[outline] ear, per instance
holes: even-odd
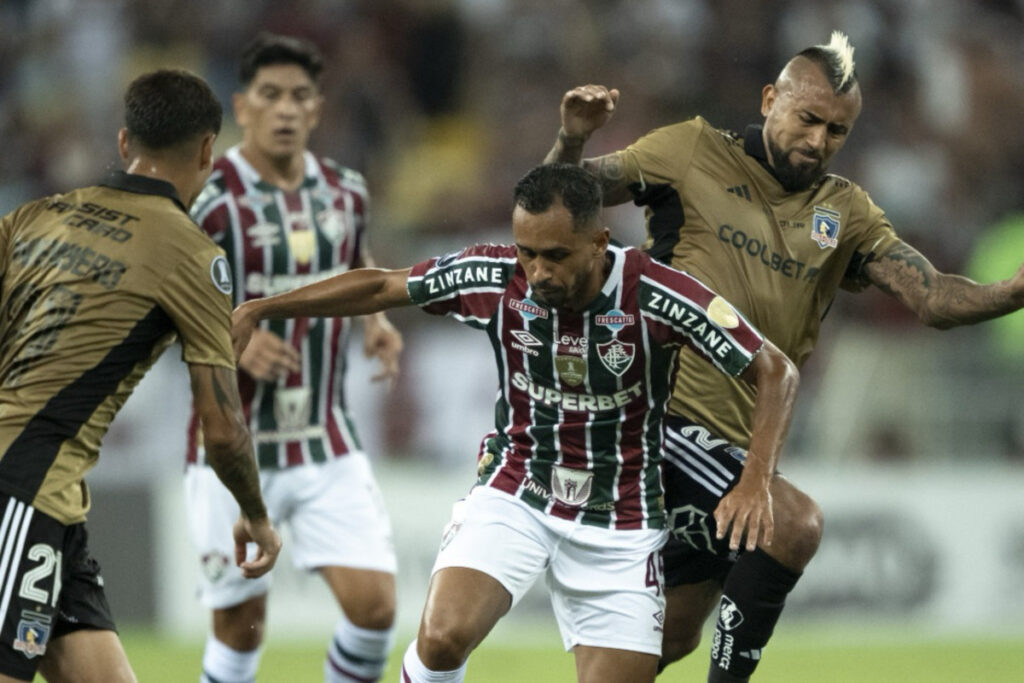
[[[315,99],[314,106],[311,113],[310,125],[309,127],[310,131],[314,130],[319,124],[324,98],[322,94],[318,94]]]
[[[119,156],[123,162],[127,163],[129,159],[128,137],[126,128],[122,127],[118,133],[118,139],[117,143]]]
[[[602,256],[608,247],[610,240],[610,230],[608,227],[604,227],[595,233],[593,245],[594,244],[595,256]]]
[[[200,151],[200,170],[204,171],[210,169],[213,163],[213,149],[216,136],[214,133],[209,133],[201,140]]]
[[[767,117],[770,111],[773,106],[777,96],[777,90],[773,84],[764,85],[762,92],[761,115]]]
[[[245,103],[246,92],[237,92],[232,95],[232,105],[234,112],[235,121],[240,127],[244,127],[246,125],[247,113]]]

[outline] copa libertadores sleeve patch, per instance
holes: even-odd
[[[210,267],[210,273],[213,283],[219,291],[227,295],[231,295],[233,290],[232,278],[230,268],[225,257],[217,254],[211,262]]]

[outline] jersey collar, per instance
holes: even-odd
[[[767,152],[764,144],[763,135],[763,126],[756,124],[751,124],[746,127],[743,137],[745,153],[756,160],[775,177],[774,171],[768,161]]]
[[[173,201],[186,215],[188,212],[178,195],[176,190],[172,184],[166,181],[147,176],[132,174],[121,171],[114,171],[99,185],[138,194],[147,194],[167,197]]]

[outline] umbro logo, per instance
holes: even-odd
[[[745,184],[732,187],[726,189],[726,191],[735,195],[741,198],[745,198],[747,201],[751,201],[751,196],[747,185]]]
[[[527,346],[538,346],[542,345],[542,342],[528,332],[521,330],[514,329],[510,331],[511,335],[517,339],[518,341]]]

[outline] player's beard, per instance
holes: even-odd
[[[768,143],[775,175],[784,189],[788,192],[799,192],[809,189],[825,174],[826,169],[820,158],[816,163],[795,165],[790,160],[790,154],[793,150],[784,151],[773,141],[769,139]]]

